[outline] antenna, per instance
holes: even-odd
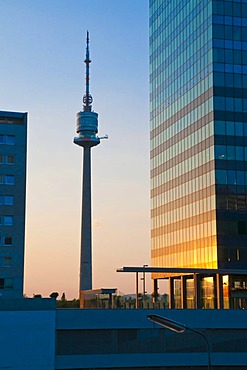
[[[84,111],[90,112],[92,108],[91,104],[92,106],[93,99],[89,91],[89,85],[90,87],[89,80],[89,72],[91,60],[90,61],[89,50],[89,33],[87,30],[86,45],[86,58],[84,61],[86,65],[86,92],[83,98]]]

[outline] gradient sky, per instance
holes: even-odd
[[[117,287],[121,292],[128,293],[135,291],[135,275],[115,273],[116,267],[150,264],[149,199],[149,123],[148,58],[148,0],[0,0],[0,46],[1,50],[0,65],[0,110],[15,111],[27,111],[29,115],[28,142],[27,217],[26,229],[25,292],[28,296],[39,293],[46,297],[53,291],[66,294],[67,298],[78,297],[79,273],[82,150],[74,144],[76,113],[82,109],[82,97],[84,93],[85,73],[84,63],[86,30],[90,31],[91,69],[91,92],[94,98],[93,109],[99,113],[99,135],[109,134],[109,140],[103,140],[100,145],[92,150],[93,179],[93,287]],[[150,291],[150,280],[147,285]]]

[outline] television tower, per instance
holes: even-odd
[[[89,54],[89,33],[87,30],[86,45],[86,57],[85,61],[86,67],[86,92],[83,98],[83,111],[78,112],[76,118],[76,131],[78,136],[74,138],[74,143],[82,147],[83,147],[83,175],[82,198],[81,236],[81,246],[80,269],[80,284],[79,282],[80,297],[83,290],[92,290],[92,240],[91,233],[92,235],[91,227],[92,229],[91,220],[91,148],[99,144],[101,139],[97,136],[98,130],[98,114],[92,111],[92,105],[93,99],[89,91],[89,69],[91,61]]]

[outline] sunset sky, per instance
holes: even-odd
[[[99,115],[99,135],[109,134],[109,139],[92,149],[93,217],[93,287],[115,287],[125,293],[135,292],[135,276],[115,272],[116,268],[124,266],[140,266],[150,263],[149,198],[149,126],[148,49],[148,0],[0,0],[1,21],[0,26],[0,110],[28,112],[28,159],[25,276],[25,293],[32,298],[34,293],[48,296],[52,292],[66,293],[67,298],[78,297],[81,199],[82,150],[74,144],[76,113],[82,109],[82,98],[85,88],[85,70],[84,63],[86,30],[90,31],[91,73],[91,92],[94,99],[93,108]],[[151,293],[150,276],[147,286]]]

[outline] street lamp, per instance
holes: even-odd
[[[186,330],[190,331],[203,337],[205,341],[207,346],[208,358],[208,370],[211,370],[211,355],[209,342],[205,334],[200,331],[191,328],[186,325],[176,321],[164,317],[159,315],[148,315],[147,318],[155,323],[164,327],[172,331],[174,331],[178,333],[182,333]]]

